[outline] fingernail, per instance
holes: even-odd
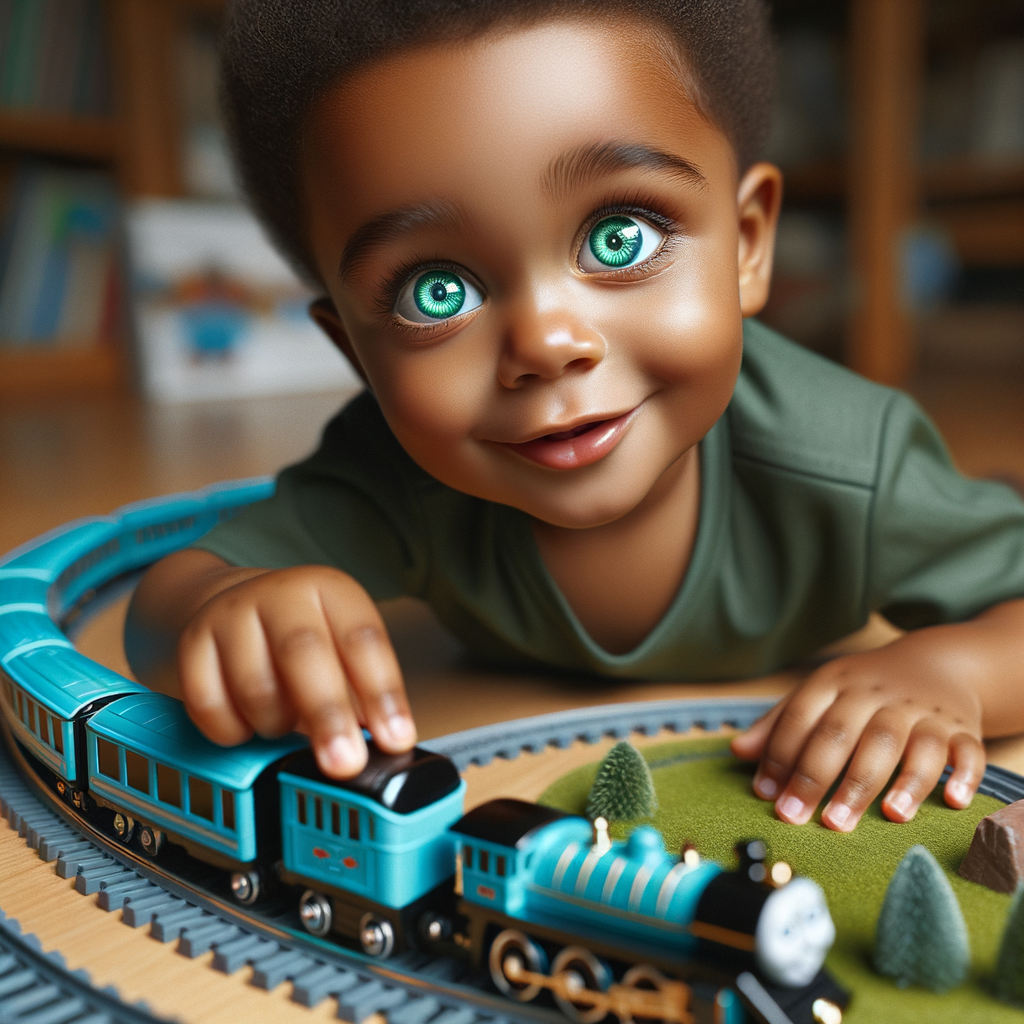
[[[755,792],[764,799],[772,799],[778,794],[778,785],[771,777],[764,776],[756,779],[754,783]]]
[[[387,720],[385,728],[394,744],[405,744],[411,742],[415,739],[415,727],[410,717],[403,715],[393,715]]]
[[[887,801],[890,808],[901,816],[905,817],[909,815],[913,806],[913,798],[907,791],[894,791],[889,794]]]
[[[797,797],[790,795],[781,800],[777,806],[777,810],[781,816],[796,823],[805,815],[805,804]]]
[[[960,780],[950,780],[947,787],[948,794],[958,804],[965,806],[971,802],[971,794],[968,786]]]
[[[318,752],[318,760],[323,771],[327,774],[338,774],[357,770],[362,760],[361,753],[351,738],[343,735],[336,735],[320,748]]]
[[[829,803],[822,814],[822,818],[827,818],[830,823],[841,829],[851,818],[852,812],[850,808],[844,804],[840,803]]]

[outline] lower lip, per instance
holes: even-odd
[[[521,443],[507,443],[506,447],[531,461],[551,469],[564,470],[580,468],[593,464],[605,457],[617,446],[630,422],[638,410],[636,408],[618,417],[597,422],[591,428],[570,438],[555,439],[550,435]]]

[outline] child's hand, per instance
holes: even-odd
[[[239,743],[254,733],[274,737],[296,728],[308,734],[322,771],[341,779],[357,774],[366,763],[367,752],[360,725],[365,724],[383,750],[396,753],[409,749],[415,742],[415,731],[399,667],[381,618],[370,596],[353,578],[340,571],[320,566],[304,566],[250,575],[216,593],[194,613],[181,632],[177,650],[179,687],[190,716],[207,738],[224,745]]]
[[[822,813],[821,822],[836,831],[850,832],[900,764],[903,768],[882,802],[883,814],[893,822],[908,822],[936,785],[947,762],[954,767],[943,791],[947,805],[961,809],[970,803],[983,775],[987,756],[981,742],[983,703],[972,687],[963,683],[972,666],[922,656],[922,647],[913,633],[877,651],[837,658],[818,669],[798,689],[732,743],[733,753],[745,759],[760,761],[753,783],[757,795],[774,801],[779,818],[798,825],[807,821],[841,773],[844,778]]]

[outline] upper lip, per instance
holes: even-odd
[[[590,414],[568,421],[564,424],[547,426],[538,430],[519,440],[502,442],[508,444],[521,444],[540,439],[550,435],[574,431],[582,433],[587,429],[595,427],[604,422],[620,418],[632,412],[634,408],[628,408],[622,411],[599,414]]]

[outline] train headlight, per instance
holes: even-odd
[[[779,985],[797,987],[809,984],[818,973],[835,938],[835,930],[822,889],[810,879],[799,877],[771,893],[761,911],[755,934],[755,960],[765,977]]]

